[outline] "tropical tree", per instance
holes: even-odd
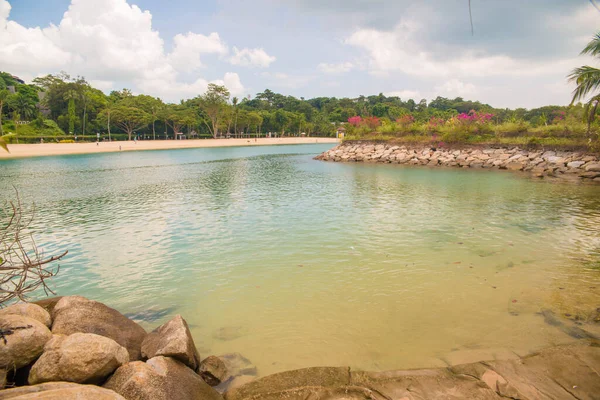
[[[2,122],[2,116],[3,108],[9,96],[10,92],[6,89],[2,89],[1,91],[0,89],[0,137],[3,133]]]
[[[118,105],[111,111],[112,120],[116,126],[120,128],[128,134],[128,140],[132,140],[132,136],[133,132],[144,127],[149,124],[151,120],[151,116],[140,108]]]
[[[69,134],[71,134],[74,132],[75,122],[77,118],[75,108],[75,99],[80,96],[73,86],[64,93],[64,99],[68,101],[68,105],[67,114]]]
[[[600,69],[586,65],[574,69],[568,77],[570,82],[575,82],[577,86],[573,92],[572,104],[578,101],[586,99],[588,95],[593,93],[592,97],[587,100],[585,108],[585,112],[588,126],[586,131],[589,135],[593,120],[600,102],[600,93],[597,92],[600,87]],[[580,53],[582,55],[589,55],[600,59],[600,33],[599,31]]]
[[[214,84],[210,83],[205,94],[199,97],[199,105],[200,109],[207,117],[210,122],[210,124],[205,119],[205,124],[214,138],[217,138],[219,131],[219,125],[223,115],[227,108],[230,94],[229,90],[224,86]]]
[[[237,137],[237,132],[238,112],[238,98],[233,96],[232,101],[234,117],[234,136]]]
[[[181,131],[184,126],[188,126],[196,124],[197,119],[197,115],[194,109],[188,108],[184,106],[180,105],[167,105],[162,111],[160,115],[167,125],[173,129],[175,139],[178,133],[181,133]]]
[[[7,100],[7,103],[12,110],[18,111],[20,115],[24,118],[28,120],[34,116],[36,111],[35,104],[30,101],[30,100],[20,93],[16,93],[9,96]]]

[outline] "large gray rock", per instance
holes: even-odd
[[[146,335],[146,331],[142,327],[119,312],[101,303],[78,296],[68,296],[60,299],[53,309],[53,319],[52,332],[56,334],[69,335],[79,332],[84,333],[92,333],[110,338],[128,350],[130,361],[141,359],[141,344]]]
[[[30,386],[26,386],[0,391],[0,400],[6,400],[10,399],[19,400],[83,400],[89,399],[98,400],[125,400],[122,396],[111,390],[91,385],[83,385],[65,382],[53,382]]]
[[[29,374],[29,384],[35,384],[54,381],[66,381],[80,383],[100,383],[119,367],[129,361],[129,355],[126,349],[111,339],[103,336],[85,333],[75,333],[69,336],[56,335],[46,344],[43,354],[34,364]]]
[[[30,303],[17,303],[0,310],[0,317],[6,315],[19,315],[31,318],[37,320],[42,323],[47,327],[50,328],[52,323],[50,314],[45,309],[38,305]]]
[[[146,336],[142,343],[141,347],[142,357],[149,359],[158,356],[172,357],[182,362],[196,371],[200,363],[200,358],[192,337],[188,326],[186,322],[180,315],[176,315],[173,319],[162,325]]]
[[[227,369],[224,362],[219,358],[215,356],[210,356],[201,361],[198,372],[203,379],[211,386],[217,386],[226,378],[227,374]]]
[[[0,337],[0,366],[8,370],[21,368],[28,365],[37,359],[42,353],[45,345],[52,337],[50,330],[42,323],[37,320],[27,317],[19,315],[9,315],[0,315],[0,329],[2,333],[2,337]]]
[[[167,357],[157,356],[145,362],[138,361],[126,364],[119,368],[104,385],[104,387],[113,390],[129,400],[222,400],[222,396],[212,388],[197,374],[179,361]]]

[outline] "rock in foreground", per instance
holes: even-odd
[[[227,374],[227,369],[224,362],[219,358],[215,356],[209,356],[200,363],[199,372],[200,376],[211,386],[217,386],[226,378]]]
[[[73,383],[61,382],[52,382],[31,386],[27,386],[0,391],[0,400],[12,399],[17,400],[76,400],[92,399],[97,400],[125,400],[123,397],[113,391],[93,385],[81,385]]]
[[[310,368],[276,374],[262,378],[227,392],[225,400],[276,400],[281,399],[294,400],[317,399],[340,400],[363,399],[380,400],[399,399],[406,400],[429,399],[482,399],[499,400],[508,398],[525,400],[544,399],[597,399],[600,392],[600,347],[592,341],[590,346],[575,345],[550,348],[521,359],[471,363],[447,368],[380,372],[353,371],[349,368]]]
[[[141,346],[142,357],[150,359],[157,356],[171,357],[180,361],[196,371],[200,363],[200,358],[187,324],[185,320],[180,315],[176,315],[173,319],[162,325],[146,336]]]
[[[137,361],[126,364],[121,367],[109,378],[104,387],[113,390],[129,400],[222,400],[222,396],[208,385],[200,376],[179,361],[167,357],[157,356],[145,362]]]
[[[52,333],[56,334],[69,335],[79,332],[84,333],[91,333],[111,338],[129,351],[129,361],[141,360],[141,344],[147,333],[142,327],[119,312],[101,303],[78,296],[68,296],[60,299],[53,309],[53,318]]]
[[[80,383],[100,383],[119,367],[129,361],[129,355],[126,349],[111,339],[99,335],[82,333],[76,333],[66,337],[56,335],[46,344],[43,355],[34,363],[29,375],[29,384],[56,381],[66,381]]]
[[[0,366],[8,370],[21,368],[28,365],[36,359],[42,354],[45,344],[53,337],[50,331],[44,324],[37,320],[25,316],[8,314],[0,316],[0,329],[2,333],[0,340]]]
[[[37,320],[42,323],[47,327],[50,328],[52,324],[51,317],[49,313],[45,309],[38,305],[29,303],[17,303],[0,310],[0,317],[6,315],[19,315],[31,318]]]

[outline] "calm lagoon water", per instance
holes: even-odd
[[[411,168],[383,165],[342,164],[314,161],[311,157],[331,147],[323,144],[290,146],[199,149],[50,157],[0,162],[0,193],[8,199],[15,185],[26,202],[35,202],[37,209],[36,230],[38,242],[48,254],[68,249],[59,277],[52,282],[59,295],[80,294],[103,302],[141,320],[144,327],[151,329],[178,313],[186,317],[202,356],[238,351],[255,363],[261,375],[288,369],[320,365],[345,365],[372,370],[434,366],[466,357],[502,356],[575,340],[562,330],[544,321],[543,310],[579,318],[585,329],[600,303],[600,187],[538,182],[504,172]]]

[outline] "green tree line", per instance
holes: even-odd
[[[578,121],[586,120],[592,125],[598,123],[589,111],[590,103],[586,108],[579,104],[566,106],[551,105],[532,109],[495,108],[488,104],[459,98],[438,97],[430,101],[409,99],[381,94],[354,98],[319,97],[310,99],[298,98],[277,93],[267,89],[253,97],[233,98],[224,86],[209,84],[206,92],[191,99],[182,100],[177,104],[165,102],[158,98],[143,94],[135,95],[127,89],[106,94],[94,87],[82,77],[74,78],[63,72],[34,79],[30,84],[22,83],[8,72],[0,72],[0,115],[2,119],[0,135],[10,132],[19,137],[76,136],[92,139],[99,133],[105,138],[116,139],[171,139],[181,134],[189,137],[244,137],[268,134],[279,136],[316,135],[333,137],[340,126],[346,126],[349,119],[358,116],[364,118],[375,117],[385,126],[403,126],[397,121],[404,121],[408,118],[416,123],[426,124],[437,118],[447,120],[455,116],[473,111],[493,114],[493,124],[520,123],[533,127],[550,125],[567,115]],[[597,100],[590,105],[595,115]]]

